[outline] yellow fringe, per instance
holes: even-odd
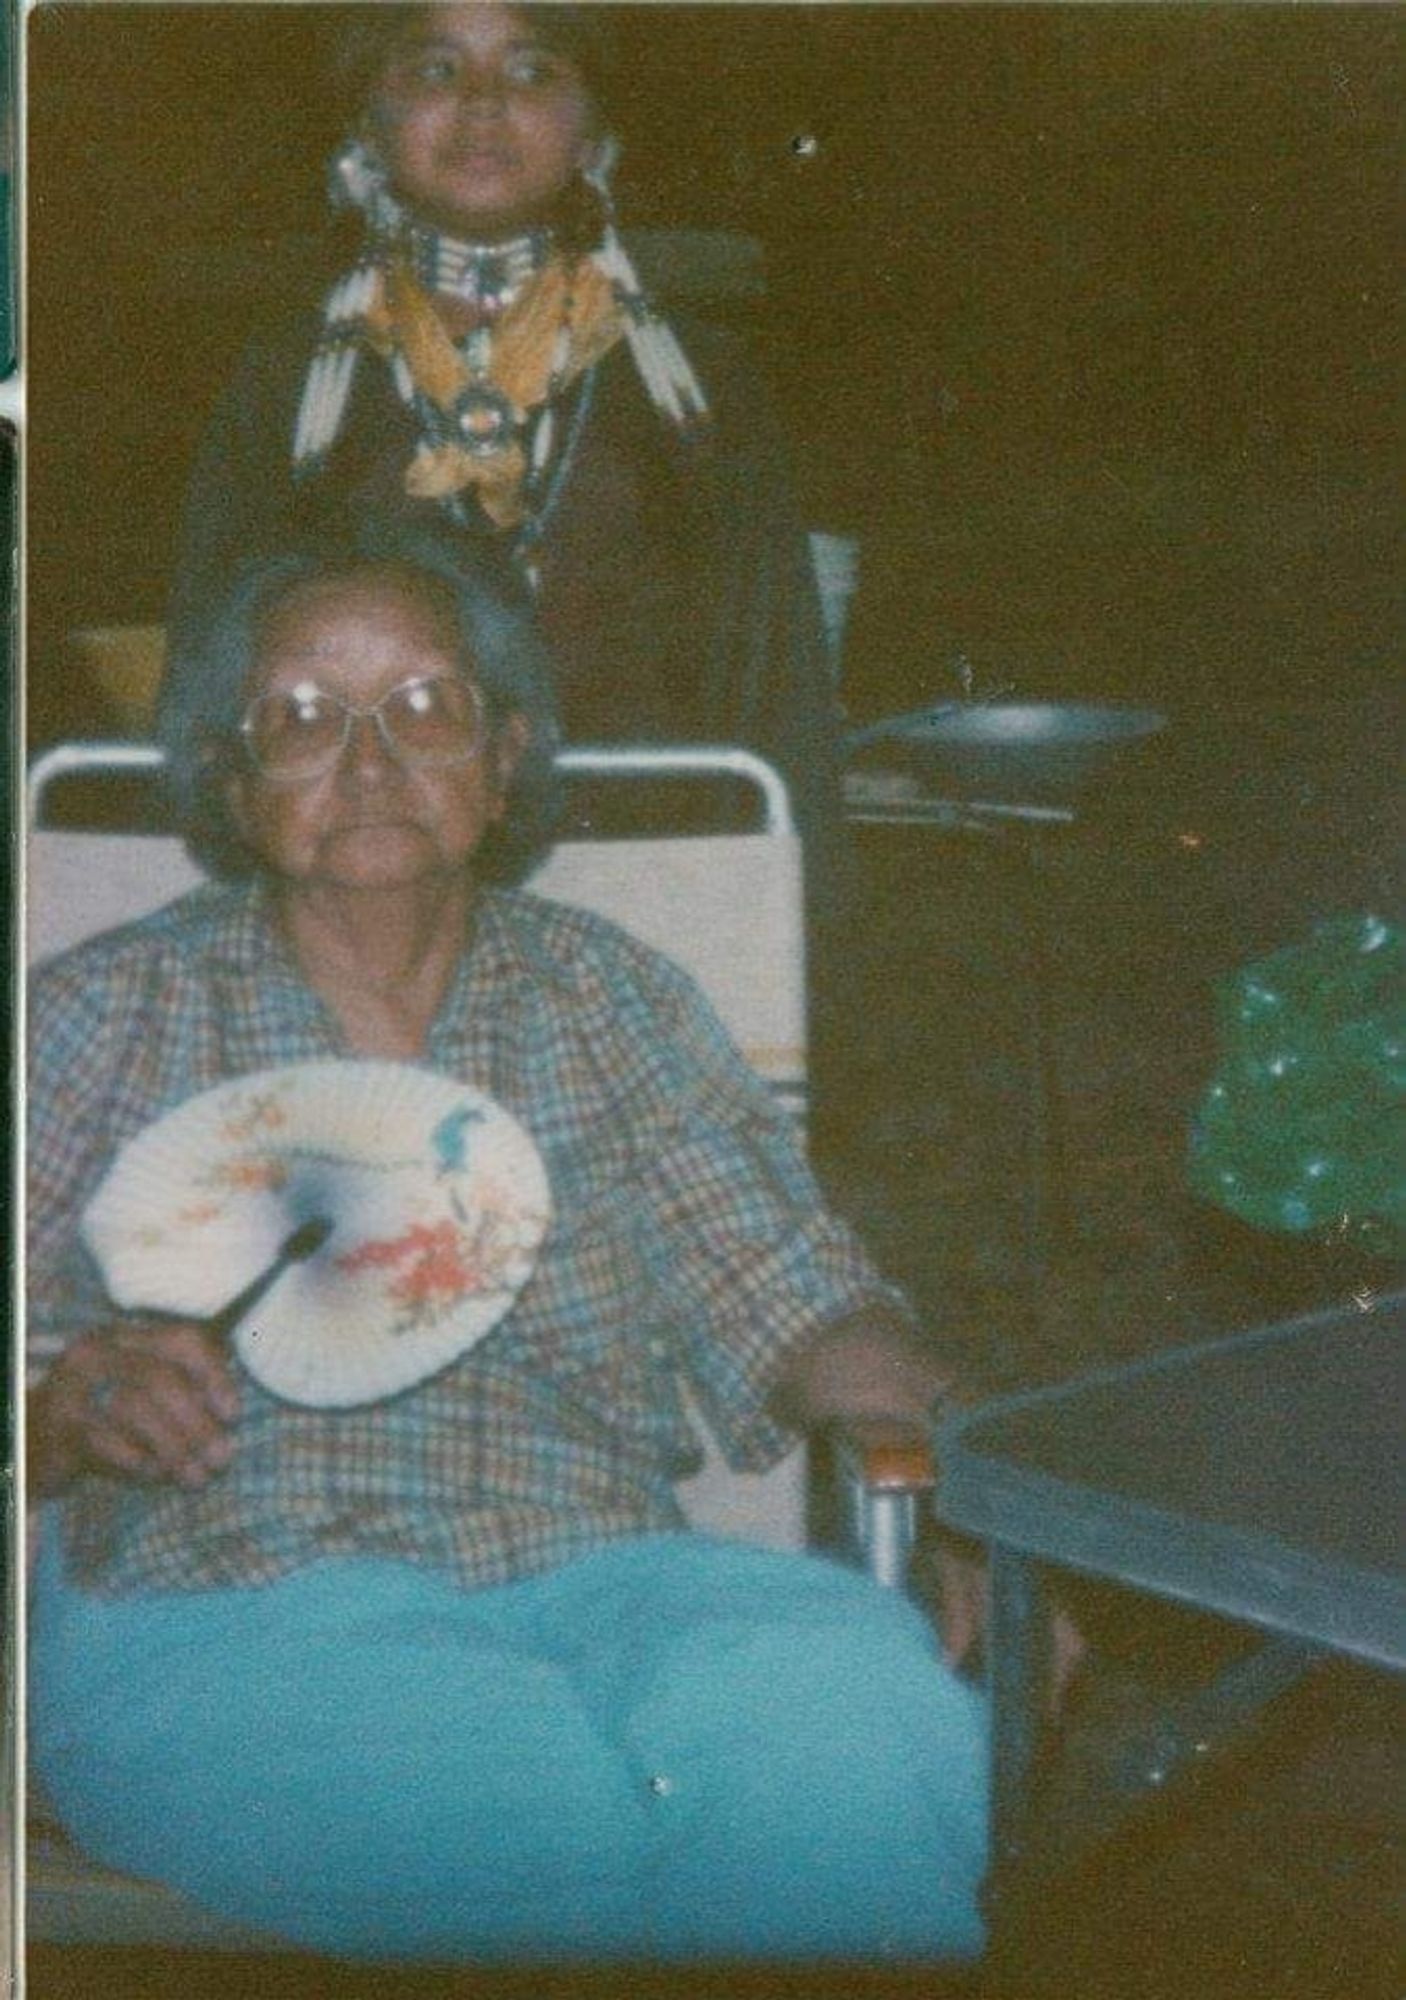
[[[572,264],[555,257],[524,288],[494,327],[488,378],[509,401],[519,425],[546,397],[554,382],[563,387],[600,359],[624,334],[623,320],[610,281],[589,258]],[[432,299],[399,258],[388,267],[383,291],[367,313],[371,344],[383,354],[401,351],[417,388],[448,415],[474,378],[435,310]],[[521,446],[516,441],[491,454],[471,454],[456,443],[421,447],[404,474],[405,491],[414,497],[441,499],[473,486],[486,513],[498,527],[518,526],[526,516],[521,495],[528,467]],[[553,364],[568,296],[571,300],[568,354],[559,370]]]

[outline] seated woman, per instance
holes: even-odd
[[[554,727],[540,645],[520,613],[469,587],[442,558],[381,553],[260,559],[216,607],[167,716],[171,779],[182,826],[221,879],[42,968],[30,1004],[30,1494],[53,1497],[35,1580],[30,1695],[34,1766],[76,1841],[97,1860],[173,1884],[210,1908],[332,1954],[445,1961],[971,1956],[986,1841],[983,1725],[979,1697],[938,1661],[927,1621],[901,1597],[828,1560],[719,1542],[685,1530],[672,1487],[697,1461],[677,1387],[686,1378],[734,1464],[762,1468],[805,1426],[852,1414],[919,1421],[951,1376],[915,1337],[906,1308],[820,1201],[785,1124],[683,973],[606,922],[497,885],[541,849],[551,810]],[[204,1089],[293,1061],[385,1058],[476,1085],[527,1128],[547,1167],[554,1219],[517,1302],[477,1345],[399,1395],[350,1408],[309,1407],[268,1392],[209,1326],[115,1309],[79,1224],[123,1143]]]

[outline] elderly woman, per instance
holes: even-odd
[[[54,1500],[36,1577],[30,1705],[34,1764],[76,1841],[99,1860],[174,1884],[207,1906],[337,1955],[472,1961],[971,1955],[985,1847],[979,1699],[942,1664],[915,1608],[829,1560],[718,1542],[684,1530],[672,1486],[697,1460],[677,1386],[688,1380],[733,1463],[763,1467],[799,1428],[849,1413],[919,1422],[948,1379],[844,1227],[825,1212],[783,1122],[683,974],[606,922],[497,885],[540,849],[551,808],[552,721],[542,652],[522,614],[467,587],[443,561],[387,555],[260,560],[235,582],[166,712],[173,789],[189,836],[223,879],[40,970],[32,999],[29,1490]],[[478,1344],[399,1395],[349,1408],[309,1408],[266,1391],[208,1326],[114,1309],[79,1222],[123,1142],[209,1086],[302,1059],[386,1058],[476,1085],[521,1122],[544,1158],[555,1217],[517,1302]]]
[[[837,714],[805,539],[798,526],[782,441],[753,367],[730,336],[696,327],[683,348],[644,296],[615,228],[608,181],[615,148],[603,105],[611,27],[596,7],[468,5],[358,7],[340,43],[337,70],[351,131],[332,169],[333,198],[363,222],[360,258],[327,292],[319,319],[304,313],[253,346],[212,418],[190,485],[171,616],[177,635],[230,563],[297,533],[387,510],[448,518],[466,544],[492,544],[531,593],[555,661],[559,714],[570,741],[719,741],[749,746],[778,764],[789,782],[811,860],[835,842]]]

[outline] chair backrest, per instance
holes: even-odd
[[[740,1049],[794,1117],[804,1117],[806,1060],[801,859],[784,786],[774,770],[748,753],[728,748],[584,748],[561,753],[564,773],[627,783],[682,776],[746,781],[757,790],[763,823],[759,832],[674,839],[571,841],[558,845],[527,886],[534,892],[604,915],[682,964],[702,986]],[[44,826],[46,803],[58,781],[69,776],[99,778],[160,769],[160,752],[146,744],[69,744],[45,753],[31,768],[28,786],[29,827],[25,896],[28,957],[35,964],[97,932],[153,911],[198,883],[201,872],[177,839],[150,834],[59,830]],[[764,1476],[736,1474],[727,1468],[700,1422],[706,1467],[680,1491],[691,1521],[711,1531],[793,1548],[805,1543],[804,1467],[799,1451]]]

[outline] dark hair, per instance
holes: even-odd
[[[396,0],[392,3],[350,7],[333,32],[330,72],[341,115],[350,123],[362,114],[387,57],[421,17],[434,11],[435,0],[406,5]],[[543,45],[568,58],[578,70],[599,120],[608,124],[617,66],[612,7],[523,0],[515,8],[528,19]]]
[[[364,4],[349,9],[333,32],[330,67],[338,114],[345,132],[364,131],[372,111],[376,86],[389,55],[425,15],[436,12],[436,0],[407,5],[391,0],[391,4]],[[569,59],[582,78],[596,132],[603,134],[611,128],[618,67],[615,30],[608,18],[618,11],[610,6],[568,4],[570,0],[523,0],[516,5],[544,46]],[[553,221],[561,247],[576,254],[588,251],[599,241],[603,222],[599,197],[581,175],[573,175],[554,203]]]
[[[372,570],[394,575],[442,602],[454,617],[466,670],[472,673],[485,698],[489,728],[496,734],[510,715],[522,715],[528,726],[528,741],[510,782],[504,815],[489,831],[474,859],[475,874],[485,881],[519,881],[549,847],[560,806],[554,759],[561,738],[553,698],[551,661],[529,610],[496,581],[468,568],[428,527],[371,520],[346,544],[275,551],[244,562],[229,576],[226,589],[192,623],[190,635],[168,661],[157,706],[156,733],[166,755],[166,784],[180,831],[197,860],[214,875],[236,877],[253,873],[259,863],[238,832],[226,795],[228,778],[247,766],[238,727],[247,706],[249,682],[270,615],[294,592],[313,582],[345,580]]]

